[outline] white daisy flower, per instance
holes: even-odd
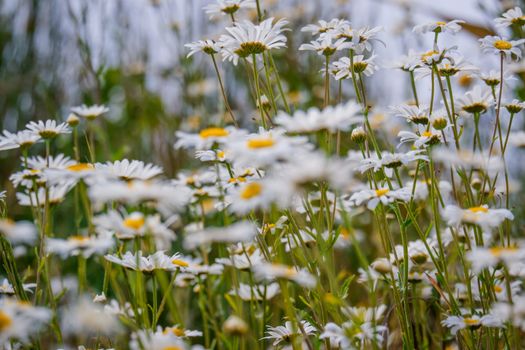
[[[334,78],[337,80],[346,79],[352,79],[352,70],[357,74],[361,73],[367,76],[371,76],[374,72],[378,70],[378,66],[374,61],[377,56],[373,55],[366,59],[365,59],[363,55],[355,55],[353,59],[353,64],[349,57],[343,57],[336,61],[332,64],[335,74]]]
[[[164,327],[166,328],[162,329],[158,326],[158,331],[162,330],[163,333],[171,333],[181,338],[186,338],[201,337],[203,333],[200,331],[196,330],[192,330],[186,329],[177,325],[169,327]]]
[[[73,256],[81,255],[85,258],[89,258],[92,254],[100,255],[105,253],[114,246],[114,242],[111,233],[106,233],[95,236],[85,236],[79,235],[71,236],[66,239],[51,238],[47,238],[45,246],[46,252],[59,255],[64,259]]]
[[[181,131],[176,132],[177,141],[174,146],[176,149],[181,148],[194,148],[200,150],[207,149],[211,149],[214,144],[216,143],[220,144],[226,141],[230,137],[234,137],[238,136],[238,130],[233,127],[219,128],[221,127],[212,127],[201,130],[198,134],[192,134]]]
[[[346,103],[333,106],[329,106],[321,110],[315,107],[310,108],[306,111],[298,110],[291,115],[281,111],[277,115],[274,122],[284,128],[287,132],[294,133],[315,132],[321,130],[327,130],[331,132],[342,131],[349,131],[352,125],[363,122],[363,117],[361,113],[361,107],[352,100]]]
[[[413,143],[414,148],[419,148],[431,146],[445,142],[444,141],[443,136],[441,132],[432,128],[430,130],[424,131],[419,134],[409,131],[401,131],[397,134],[400,139],[400,145],[407,143]]]
[[[248,221],[241,221],[228,226],[220,227],[206,228],[202,230],[196,230],[191,232],[187,232],[184,241],[184,247],[191,250],[197,247],[215,242],[229,242],[233,243],[238,242],[250,242],[257,234],[256,226],[252,223]]]
[[[339,27],[336,36],[338,38],[345,38],[351,49],[358,55],[363,53],[372,51],[374,42],[379,42],[386,46],[384,42],[377,38],[378,33],[384,29],[380,26],[371,28],[367,26],[357,29],[353,29],[348,22]]]
[[[4,278],[2,283],[0,285],[0,294],[9,295],[13,295],[15,294],[15,290],[12,284],[9,282],[7,278]],[[22,288],[27,292],[33,293],[34,289],[37,287],[36,283],[30,283],[26,284],[22,284]]]
[[[349,199],[349,204],[352,206],[359,206],[366,202],[367,208],[371,210],[375,209],[379,203],[386,205],[392,203],[396,200],[406,201],[410,200],[411,194],[410,189],[406,188],[402,188],[394,190],[391,190],[387,188],[381,188],[377,190],[364,190],[354,193]]]
[[[7,130],[3,130],[3,135],[0,135],[0,151],[14,149],[19,148],[26,149],[41,140],[41,136],[30,131],[26,130],[20,131],[16,133],[11,133]]]
[[[88,297],[82,297],[73,304],[65,307],[62,313],[61,322],[61,330],[63,335],[68,336],[75,336],[79,339],[89,340],[92,337],[114,335],[122,331],[122,326],[116,316],[105,311],[103,306],[97,303],[93,303]]]
[[[3,218],[5,219],[0,219],[0,233],[4,235],[12,244],[25,244],[32,245],[36,240],[38,236],[37,230],[35,226],[32,222],[28,221],[21,221],[15,222],[9,219]]]
[[[335,18],[329,21],[320,20],[315,24],[311,24],[304,26],[306,27],[301,28],[301,32],[309,32],[313,35],[317,35],[325,33],[331,34],[335,34],[340,27],[345,24],[351,24],[347,20],[339,19]]]
[[[394,170],[402,166],[407,166],[409,163],[417,161],[423,161],[428,162],[428,157],[423,154],[424,150],[414,150],[404,153],[393,153],[385,151],[381,153],[381,160],[376,156],[370,158],[366,158],[361,161],[358,170],[363,173],[371,169],[376,172],[383,170],[386,176],[390,177],[394,174]]]
[[[485,205],[463,209],[454,205],[448,205],[444,207],[443,216],[449,226],[456,227],[462,224],[472,224],[480,226],[484,230],[488,232],[499,226],[506,220],[513,220],[514,218],[513,214],[508,209],[489,209],[487,205]]]
[[[179,253],[169,256],[164,253],[164,251],[160,251],[148,256],[143,256],[141,251],[134,253],[127,251],[121,258],[117,255],[105,255],[105,259],[111,262],[132,270],[150,273],[156,270],[174,271],[182,267],[179,265],[174,263],[173,261],[178,261],[181,256]]]
[[[200,40],[183,45],[188,48],[190,51],[187,56],[188,58],[195,54],[196,53],[202,52],[209,55],[213,55],[221,51],[221,45],[213,40],[209,39],[205,39],[207,40]]]
[[[497,302],[492,305],[491,313],[495,318],[503,321],[504,322],[510,322],[514,326],[518,328],[523,331],[525,331],[525,296],[517,296],[513,298],[513,304],[506,302]]]
[[[291,342],[295,342],[298,337],[308,336],[317,332],[317,330],[307,321],[304,320],[300,321],[301,326],[300,328],[296,325],[295,325],[290,321],[285,322],[284,326],[279,326],[275,327],[267,326],[266,336],[261,339],[268,339],[273,340],[272,346],[276,347],[283,342],[287,344]]]
[[[49,169],[65,169],[77,163],[69,157],[63,154],[59,154],[54,156],[52,155],[46,158],[41,156],[31,157],[27,159],[27,167],[30,169],[40,170]]]
[[[218,258],[214,261],[225,266],[231,266],[237,269],[242,270],[248,270],[253,266],[265,261],[265,259],[263,255],[259,249],[251,250],[247,249],[234,253],[230,251],[230,257],[222,258]]]
[[[243,9],[252,9],[256,7],[256,4],[254,0],[215,0],[215,3],[207,5],[203,8],[208,15],[211,20],[218,15],[226,15],[230,16],[235,14],[238,10]]]
[[[400,105],[398,106],[394,106],[390,107],[390,110],[394,116],[406,119],[409,122],[422,125],[427,125],[429,121],[429,109],[427,106],[421,105],[419,107],[414,105]]]
[[[514,114],[521,112],[524,108],[525,110],[525,102],[515,99],[514,98],[511,102],[504,104],[504,106],[507,110],[509,113]]]
[[[37,307],[33,306],[28,303],[22,302],[7,297],[5,298],[0,298],[0,344],[5,345],[11,342],[19,342],[23,344],[29,343],[31,338],[37,337],[39,332],[51,319],[52,313],[49,309],[42,307]]]
[[[503,323],[500,319],[495,316],[490,314],[487,314],[482,316],[478,315],[462,316],[449,316],[442,321],[442,325],[450,329],[451,332],[454,336],[459,330],[468,329],[476,329],[482,326],[486,327],[499,328],[503,328]]]
[[[492,88],[493,87],[495,87],[499,85],[501,81],[501,72],[498,70],[491,70],[487,73],[488,72],[482,72],[479,76],[482,81],[488,86]],[[507,71],[504,70],[503,79],[505,84],[509,83],[509,81],[516,80],[515,76]]]
[[[277,279],[286,279],[294,282],[306,288],[313,288],[316,286],[317,282],[316,278],[309,272],[305,269],[299,269],[298,268],[280,264],[270,263],[261,263],[252,267],[256,279],[261,280],[273,281]]]
[[[42,207],[46,204],[46,198],[50,205],[55,205],[60,203],[64,200],[66,195],[74,186],[74,182],[66,182],[66,183],[49,186],[48,189],[39,187],[37,191],[25,192],[18,192],[16,195],[19,205],[23,206]]]
[[[239,58],[247,58],[253,55],[257,55],[272,49],[278,49],[286,47],[287,37],[282,33],[288,29],[283,28],[288,22],[282,18],[273,24],[274,18],[269,18],[256,25],[249,21],[236,22],[234,27],[227,27],[226,30],[229,34],[221,35],[219,42],[222,47],[221,54],[224,60],[230,61],[235,65],[237,65]]]
[[[238,287],[233,289],[228,293],[231,295],[235,295],[244,301],[255,301],[270,300],[280,293],[280,288],[278,283],[274,282],[267,285],[255,285],[240,283]]]
[[[432,155],[432,159],[442,163],[446,166],[456,168],[456,169],[475,170],[487,172],[489,176],[493,176],[503,169],[503,163],[500,157],[488,157],[490,156],[478,152],[474,153],[466,150],[457,151],[446,147],[437,147],[433,149]]]
[[[161,329],[154,332],[150,330],[139,330],[131,334],[131,340],[129,346],[130,350],[140,350],[144,349],[153,350],[189,350],[190,346],[185,343],[182,338],[178,336],[173,332],[165,332]]]
[[[313,147],[305,136],[297,136],[293,137],[285,136],[285,130],[279,128],[267,130],[260,128],[258,133],[255,133],[229,140],[227,144],[227,151],[237,166],[244,167],[249,167],[264,168],[277,164],[275,163],[286,161],[296,156],[300,152],[304,152]]]
[[[254,210],[263,210],[269,208],[272,204],[276,204],[280,207],[285,207],[290,204],[293,193],[293,188],[290,188],[288,182],[269,179],[264,179],[261,181],[251,181],[231,190],[225,198],[225,204],[231,212],[238,214],[246,214]]]
[[[512,58],[512,55],[514,55],[519,59],[521,59],[521,49],[519,48],[525,41],[525,39],[513,40],[506,40],[498,36],[489,36],[479,39],[481,46],[482,50],[486,53],[501,54],[508,58]]]
[[[350,48],[351,44],[347,42],[345,38],[334,39],[334,37],[330,35],[325,35],[323,37],[306,44],[302,44],[299,48],[300,51],[308,50],[317,52],[318,55],[331,56],[337,51]]]
[[[509,143],[519,148],[525,148],[525,132],[523,131],[517,131],[519,132],[514,132],[510,133],[509,138]]]
[[[525,17],[520,7],[517,6],[503,13],[501,17],[494,19],[497,27],[508,27],[513,25],[520,26],[518,27],[525,25]]]
[[[162,167],[152,164],[147,164],[142,161],[125,159],[112,162],[107,162],[103,164],[99,163],[95,163],[95,168],[102,171],[111,177],[115,177],[121,180],[129,181],[130,180],[149,180],[163,173]]]
[[[484,247],[473,247],[471,251],[467,252],[467,259],[471,262],[473,271],[478,273],[485,268],[490,267],[495,267],[502,262],[509,265],[515,262],[523,261],[525,257],[525,250],[516,246],[504,247],[497,247],[486,248]]]
[[[65,134],[72,133],[67,123],[62,123],[58,124],[55,120],[47,120],[45,121],[31,122],[25,126],[27,129],[34,134],[39,136],[44,139],[50,139],[55,137],[61,134]]]
[[[83,105],[71,108],[72,109],[70,110],[78,116],[86,118],[88,120],[94,120],[109,111],[109,110],[110,109],[103,105],[96,105],[88,106],[84,104]]]
[[[457,104],[460,109],[465,113],[478,114],[482,114],[486,112],[494,103],[494,99],[492,93],[488,88],[477,85],[473,90],[469,91],[462,97],[458,99]]]
[[[465,21],[459,20],[453,20],[448,22],[440,21],[424,23],[424,24],[417,25],[413,28],[413,32],[420,34],[429,33],[429,32],[440,33],[442,32],[454,34],[460,31],[462,28],[461,24],[465,23]]]

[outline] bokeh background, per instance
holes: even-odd
[[[194,130],[216,123],[224,112],[213,67],[208,57],[197,55],[187,60],[185,43],[204,38],[217,38],[231,22],[226,16],[210,20],[201,8],[211,1],[195,0],[1,0],[0,5],[0,129],[19,130],[30,120],[54,118],[65,121],[72,106],[83,104],[105,104],[111,109],[106,117],[96,122],[97,156],[98,160],[140,159],[162,165],[169,177],[193,160],[173,149],[174,133],[177,129]],[[276,60],[294,108],[303,108],[321,103],[322,95],[321,61],[315,54],[296,51],[299,45],[310,40],[309,34],[300,32],[300,28],[319,19],[349,18],[355,26],[383,26],[380,37],[385,45],[378,44],[376,50],[382,69],[371,78],[367,86],[372,104],[386,106],[410,99],[406,74],[390,68],[409,48],[428,51],[432,38],[411,33],[413,25],[430,20],[462,19],[468,22],[460,34],[447,37],[447,46],[458,45],[468,56],[470,63],[497,70],[497,57],[488,57],[479,52],[477,38],[496,33],[492,19],[510,7],[525,5],[525,1],[471,0],[346,0],[261,0],[263,10],[273,17],[285,17],[291,22],[288,49],[276,51]],[[255,107],[248,94],[246,72],[242,66],[234,67],[228,63],[221,63],[220,67],[232,106],[248,127]],[[8,177],[18,165],[20,154],[16,151],[0,152],[0,190],[11,188]],[[509,85],[522,97],[524,63],[510,66],[521,77]],[[461,88],[466,90],[475,77],[464,77]],[[14,190],[9,190],[8,204],[15,209]],[[68,154],[68,141],[64,138],[58,146]],[[254,18],[256,13],[244,12],[246,18]],[[420,86],[423,95],[428,92],[426,86]],[[351,89],[347,87],[345,97],[350,98]]]

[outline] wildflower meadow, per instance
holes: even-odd
[[[46,5],[14,0],[0,6],[0,126],[0,350],[22,349],[241,350],[284,349],[525,349],[525,205],[524,198],[525,162],[525,66],[521,60],[525,45],[525,3],[518,1],[489,1],[494,7],[480,7],[483,23],[467,17],[460,0],[452,18],[435,12],[413,23],[403,19],[397,27],[386,17],[385,24],[347,10],[346,1],[190,0],[165,1],[187,7],[178,26],[171,25],[172,35],[150,47],[161,52],[176,39],[179,47],[165,57],[178,57],[172,67],[161,60],[148,60],[146,51],[130,56],[137,42],[146,46],[164,33],[144,24],[142,33],[123,39],[121,49],[111,49],[111,60],[98,54],[107,47],[92,38],[113,36],[90,10],[114,6],[116,29],[146,21],[148,11],[158,11],[158,19],[170,13],[163,0],[145,1],[134,22],[120,20],[133,1],[68,1],[48,7],[59,14],[48,28],[73,37],[74,50],[63,50],[43,34],[47,22],[36,16]],[[400,11],[411,9],[412,1],[388,1]],[[380,1],[360,1],[379,17]],[[38,73],[28,84],[22,78]],[[17,39],[24,31],[32,36]]]

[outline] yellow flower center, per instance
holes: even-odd
[[[68,238],[68,240],[80,243],[87,241],[89,241],[89,237],[80,235],[73,235]]]
[[[441,26],[447,25],[446,24],[446,22],[440,21],[436,22],[436,25]]]
[[[501,286],[495,285],[493,288],[496,293],[500,293],[504,290],[503,289]]]
[[[12,320],[7,314],[0,310],[0,331],[3,331],[7,328],[12,324]]]
[[[467,209],[470,211],[474,213],[488,213],[489,209],[485,207],[481,206],[477,206],[479,207],[474,207]]]
[[[163,347],[162,350],[182,350],[182,348],[178,346],[165,346],[167,347]]]
[[[481,322],[477,319],[470,318],[466,318],[465,317],[464,322],[467,326],[475,326],[479,324]]]
[[[204,139],[212,137],[224,137],[229,135],[229,132],[225,129],[223,128],[213,127],[211,128],[207,128],[200,131],[199,136]]]
[[[245,182],[246,182],[246,178],[244,176],[240,176],[238,177],[231,178],[227,181],[230,183]]]
[[[493,45],[495,45],[493,46],[499,50],[508,50],[512,48],[512,44],[510,42],[503,40],[496,40]]]
[[[247,144],[248,148],[255,149],[272,147],[275,143],[274,139],[270,138],[256,138],[248,140]]]
[[[132,215],[127,218],[123,221],[123,225],[128,228],[135,230],[140,230],[138,229],[142,228],[145,223],[145,218],[141,215]]]
[[[514,252],[518,250],[516,247],[493,247],[489,249],[490,254],[494,256],[495,257],[499,257],[503,254],[506,253],[510,253]]]
[[[421,57],[424,60],[430,57],[435,54],[438,54],[438,52],[434,50],[432,50],[422,54]]]
[[[259,195],[261,193],[262,189],[262,185],[256,182],[251,182],[253,183],[250,183],[245,186],[240,194],[240,197],[245,200],[248,200]]]
[[[185,332],[183,331],[185,330],[177,327],[175,327],[171,329],[172,333],[178,337],[180,337],[184,336]]]
[[[182,267],[187,267],[190,265],[187,262],[181,259],[173,259],[172,262],[175,265]]]
[[[93,168],[95,167],[91,164],[87,163],[78,163],[67,167],[66,169],[70,171],[77,172],[78,172],[95,169]]]
[[[225,152],[223,151],[219,151],[217,152],[217,156],[220,160],[220,158],[224,158],[225,156]]]
[[[386,188],[384,189],[379,189],[375,191],[376,196],[379,197],[384,195],[388,193],[389,191],[390,190]]]
[[[428,131],[426,131],[422,133],[422,136],[427,137],[431,137],[433,136],[432,132]]]

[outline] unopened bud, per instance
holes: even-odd
[[[78,125],[79,123],[79,119],[76,115],[71,113],[68,117],[66,121],[67,122],[69,126],[74,127]]]
[[[361,127],[358,127],[351,131],[351,140],[356,143],[360,144],[364,142],[366,139],[366,134],[365,130]]]
[[[232,335],[241,336],[247,333],[249,329],[248,326],[245,321],[237,316],[231,314],[223,324],[223,331],[228,334]]]

